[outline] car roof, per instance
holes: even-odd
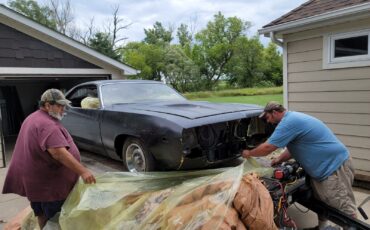
[[[134,83],[141,83],[160,84],[164,84],[163,82],[150,80],[98,80],[94,81],[91,81],[80,84],[78,85],[83,85],[92,84],[101,85],[119,83],[129,83],[127,84]]]

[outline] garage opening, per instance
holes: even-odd
[[[14,143],[22,123],[27,116],[38,109],[38,104],[41,94],[46,90],[50,88],[55,88],[59,89],[65,93],[67,91],[77,84],[89,81],[98,80],[105,80],[110,79],[110,75],[99,75],[97,76],[64,76],[46,77],[42,76],[22,77],[3,77],[0,81],[0,100],[1,126],[2,130],[1,131],[4,137],[6,148]]]
[[[20,128],[21,123],[24,119],[24,115],[23,110],[20,103],[18,94],[15,86],[0,86],[0,102],[2,122],[2,126],[3,130],[2,131],[4,136],[7,136],[18,133],[17,132]]]

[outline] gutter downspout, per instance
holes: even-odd
[[[275,33],[271,31],[270,33],[270,37],[273,43],[274,43],[283,48],[283,42],[279,40],[275,37]]]
[[[283,103],[285,108],[288,109],[289,105],[288,107],[288,73],[287,71],[288,67],[288,63],[287,44],[282,41],[276,38],[274,32],[270,32],[270,37],[273,43],[277,44],[278,46],[282,47],[283,51]]]

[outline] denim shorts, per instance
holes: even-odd
[[[62,206],[65,200],[60,200],[62,201],[44,202],[31,202],[31,206],[36,216],[44,215],[47,219],[51,219],[57,212],[60,212]]]

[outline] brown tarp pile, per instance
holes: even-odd
[[[249,230],[272,229],[277,229],[273,219],[274,211],[272,200],[266,188],[258,178],[257,174],[252,174],[243,175],[239,188],[233,201],[233,205],[229,207],[223,204],[216,207],[215,203],[211,202],[210,195],[215,193],[218,191],[222,191],[231,187],[230,184],[221,182],[221,183],[203,186],[195,190],[186,196],[178,206],[169,213],[168,223],[167,225],[169,229],[182,229],[182,224],[190,221],[193,214],[199,210],[203,210],[207,209],[214,210],[214,213],[210,219],[198,229],[204,230],[227,229],[245,230],[247,226]]]
[[[256,174],[250,174],[243,176],[240,186],[236,195],[233,202],[235,208],[238,212],[240,214],[240,218],[246,227],[247,225],[249,230],[267,229],[277,229],[276,225],[275,225],[273,216],[274,214],[274,209],[272,200],[268,190],[266,188],[261,182]]]

